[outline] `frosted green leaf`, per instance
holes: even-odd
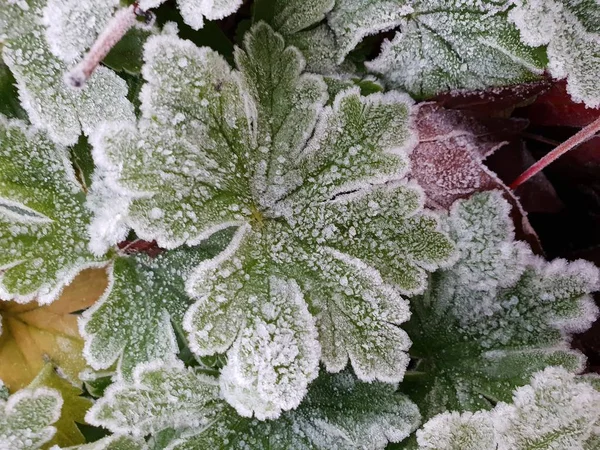
[[[52,143],[44,133],[29,128],[20,121],[8,121],[0,116],[0,246],[3,250],[0,256],[0,297],[24,303],[36,297],[41,304],[49,303],[56,299],[65,284],[69,283],[85,267],[100,266],[102,262],[87,250],[87,228],[91,214],[85,204],[85,195],[74,174],[67,149]]]
[[[213,0],[209,1],[203,0],[176,0],[182,17],[185,23],[196,30],[203,28],[204,23],[204,19],[211,20],[220,20],[234,13],[242,4],[243,0]],[[166,0],[139,0],[139,7],[144,10],[156,8]]]
[[[172,323],[180,326],[184,313],[193,301],[185,294],[184,279],[191,269],[205,259],[213,256],[225,246],[219,240],[228,237],[222,234],[202,245],[191,248],[184,247],[163,253],[152,259],[143,253],[135,256],[117,258],[110,267],[109,279],[110,283],[104,295],[89,309],[83,314],[79,324],[80,331],[85,341],[84,354],[88,363],[95,369],[105,369],[118,362],[119,375],[130,377],[135,366],[140,363],[160,359],[173,359],[178,350]]]
[[[469,412],[462,413],[454,412],[443,413],[434,417],[424,424],[417,434],[419,449],[442,450],[497,450],[495,434],[491,416],[486,410],[473,413]]]
[[[239,225],[237,236],[225,253],[202,264],[190,277],[187,291],[199,301],[186,315],[184,326],[194,351],[203,355],[230,352],[223,382],[225,395],[241,414],[272,417],[297,405],[317,372],[319,355],[330,371],[340,371],[350,360],[361,380],[400,381],[409,358],[404,354],[411,342],[398,326],[409,318],[409,311],[399,292],[418,292],[424,290],[426,273],[447,262],[453,253],[453,244],[439,229],[436,217],[421,212],[423,201],[420,189],[406,181],[407,153],[414,144],[409,97],[395,92],[361,97],[358,88],[343,91],[327,106],[326,86],[321,77],[303,73],[304,62],[297,49],[285,46],[282,37],[261,23],[246,34],[245,51],[236,50],[237,70],[232,70],[219,54],[171,36],[151,37],[146,46],[142,111],[144,116],[137,125],[112,125],[94,140],[96,161],[107,174],[106,182],[131,198],[127,221],[140,237],[168,248],[198,242],[220,229]]]
[[[508,401],[514,387],[527,383],[531,374],[550,365],[559,365],[574,371],[582,369],[583,355],[568,348],[568,334],[588,329],[598,312],[588,294],[598,288],[598,268],[585,261],[568,262],[561,260],[546,262],[529,254],[522,245],[515,243],[508,205],[498,191],[473,196],[468,200],[455,202],[449,220],[451,234],[456,240],[461,256],[457,264],[450,269],[434,274],[427,292],[411,301],[413,316],[405,328],[413,342],[410,353],[416,360],[415,372],[405,378],[402,387],[420,407],[426,419],[446,410],[469,410],[488,409],[498,400]]]
[[[408,436],[419,424],[420,417],[417,407],[405,397],[397,393],[395,386],[381,383],[360,383],[348,371],[335,375],[323,374],[312,384],[308,396],[296,410],[283,413],[278,420],[261,422],[255,419],[239,417],[233,409],[220,399],[217,381],[179,365],[169,366],[162,363],[135,368],[134,383],[118,383],[109,389],[106,396],[98,401],[88,415],[88,421],[108,428],[112,431],[126,431],[135,435],[151,434],[155,436],[161,430],[174,429],[174,437],[166,449],[171,450],[195,450],[236,448],[250,448],[256,450],[383,450],[388,442],[399,442]]]
[[[509,22],[506,9],[510,6],[510,1],[474,0],[424,0],[411,3],[410,7],[404,2],[397,2],[396,13],[392,13],[394,2],[387,0],[369,1],[369,11],[376,11],[375,4],[385,5],[386,16],[363,14],[359,9],[351,20],[359,21],[359,25],[336,32],[345,36],[351,31],[352,43],[356,41],[356,35],[361,36],[380,30],[382,26],[398,22],[397,15],[402,12],[405,17],[396,36],[390,41],[385,41],[380,55],[366,65],[369,70],[383,76],[389,86],[404,89],[412,95],[420,98],[433,96],[441,92],[456,89],[477,89],[521,83],[537,79],[544,69],[547,61],[542,50],[527,46],[521,42],[517,28]],[[342,24],[348,27],[350,10],[338,13],[345,19]],[[339,5],[355,5],[351,0],[345,0]],[[362,23],[371,17],[370,23]]]
[[[91,47],[97,37],[108,23],[119,4],[119,0],[48,0],[45,8],[43,17],[46,28],[46,38],[52,53],[66,63],[72,63],[80,59],[87,49]]]
[[[34,450],[39,448],[53,437],[56,431],[52,424],[59,419],[63,401],[59,393],[53,389],[43,388],[23,389],[12,395],[6,400],[0,400],[0,450]]]
[[[24,0],[16,2],[3,0],[0,9],[0,36],[4,37],[3,59],[15,76],[22,105],[29,115],[32,124],[47,131],[50,137],[56,142],[67,145],[75,144],[81,132],[89,136],[100,123],[107,121],[134,121],[133,107],[127,99],[127,86],[125,81],[109,70],[100,66],[83,89],[72,89],[65,85],[63,76],[67,69],[67,65],[52,54],[45,37],[45,29],[42,24],[45,2],[41,0]]]
[[[510,10],[509,17],[516,25],[521,33],[521,38],[526,44],[534,46],[547,45],[548,69],[553,78],[567,78],[567,90],[575,101],[582,102],[592,109],[600,106],[600,92],[597,81],[597,76],[600,71],[600,5],[595,0],[515,0],[516,7]]]
[[[324,19],[327,13],[331,11],[336,3],[335,0],[275,0],[272,7],[274,12],[273,18],[270,24],[273,28],[284,36],[288,36],[308,28]]]
[[[119,435],[112,435],[94,442],[92,443],[64,448],[57,446],[50,448],[50,450],[147,450],[147,446],[144,440],[140,438],[134,438],[129,436]]]
[[[9,395],[9,393],[8,389],[2,380],[0,380],[0,400],[4,400],[8,399]]]
[[[585,450],[595,443],[600,435],[600,392],[594,389],[590,384],[561,368],[550,367],[533,375],[530,384],[516,389],[510,404],[500,402],[493,410],[474,413],[443,413],[431,419],[416,433],[420,449],[453,450],[560,450],[564,449],[577,450]]]

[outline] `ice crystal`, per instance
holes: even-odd
[[[509,17],[520,30],[522,40],[527,44],[534,46],[546,45],[549,62],[548,69],[555,78],[567,78],[567,90],[576,101],[583,102],[589,107],[594,108],[600,106],[600,92],[597,81],[597,75],[600,70],[600,6],[596,0],[514,0],[516,7],[510,11]]]
[[[133,107],[127,99],[127,87],[125,81],[106,68],[99,68],[84,89],[76,90],[67,87],[63,81],[63,76],[68,66],[52,54],[45,36],[45,30],[42,24],[45,0],[25,0],[16,2],[7,0],[2,0],[0,7],[0,37],[4,38],[3,59],[15,76],[22,106],[25,108],[33,125],[46,130],[54,141],[63,144],[74,144],[82,131],[87,135],[93,132],[100,123],[111,120],[130,121],[134,119]]]
[[[53,437],[56,431],[52,424],[58,420],[63,402],[59,393],[53,389],[44,388],[22,389],[5,400],[0,398],[0,450],[34,450],[39,448]]]
[[[260,422],[255,419],[239,417],[233,409],[220,399],[217,381],[176,364],[154,363],[136,368],[133,383],[120,383],[113,385],[88,413],[88,421],[117,432],[127,432],[136,435],[155,434],[164,429],[175,429],[174,437],[165,448],[169,450],[200,450],[216,448],[287,450],[374,450],[385,449],[387,442],[398,442],[407,437],[418,425],[420,417],[417,407],[405,397],[395,392],[395,386],[381,383],[361,383],[349,372],[333,375],[323,374],[312,384],[308,395],[298,409],[284,413],[275,421]]]
[[[102,262],[87,250],[87,229],[91,214],[85,205],[85,196],[71,166],[67,149],[52,143],[44,133],[35,130],[16,120],[10,121],[0,117],[0,244],[2,251],[0,258],[0,297],[26,303],[35,296],[42,305],[56,299],[63,286],[71,281],[77,273],[86,267],[97,266]]]
[[[570,370],[581,370],[583,355],[568,348],[568,333],[587,329],[596,317],[598,311],[587,294],[598,288],[598,269],[584,261],[567,262],[560,259],[549,263],[530,255],[524,245],[514,242],[513,227],[508,214],[509,206],[498,191],[477,195],[467,200],[457,201],[450,214],[449,225],[462,255],[453,268],[433,275],[428,292],[411,300],[412,317],[406,328],[413,342],[412,352],[417,358],[416,371],[423,374],[405,379],[402,387],[419,405],[426,418],[446,410],[474,410],[491,407],[489,400],[506,400],[515,386],[526,383],[531,374],[550,365],[560,365]]]
[[[453,450],[551,450],[566,449],[579,450],[592,449],[600,434],[600,392],[594,389],[590,384],[561,368],[550,367],[541,372],[534,374],[529,385],[521,387],[515,390],[511,404],[501,402],[491,411],[459,414],[455,412],[443,413],[431,419],[417,433],[420,449]]]
[[[223,383],[224,392],[241,414],[273,417],[297,405],[317,372],[319,355],[330,371],[340,371],[350,359],[361,380],[401,381],[410,342],[398,326],[409,318],[409,310],[399,292],[418,292],[424,289],[425,273],[448,261],[454,246],[439,229],[436,217],[421,212],[423,199],[419,188],[406,182],[407,154],[414,144],[410,116],[411,100],[396,92],[361,97],[357,88],[341,92],[328,107],[325,82],[319,76],[302,74],[304,64],[299,52],[263,23],[246,33],[245,50],[236,50],[237,70],[233,70],[217,53],[171,36],[151,37],[146,45],[142,102],[143,117],[137,125],[113,124],[94,140],[94,157],[107,175],[107,184],[132,198],[127,220],[139,237],[168,248],[201,241],[218,230],[235,225],[240,228],[225,253],[200,265],[192,274],[187,291],[199,301],[189,310],[184,323],[193,350],[204,356],[230,350]]]
[[[236,11],[242,5],[242,0],[213,0],[209,1],[203,0],[177,0],[178,6],[185,23],[197,30],[203,27],[204,19],[213,20],[223,19]],[[139,7],[144,10],[155,8],[161,4],[166,0],[139,0]]]
[[[359,20],[358,26],[344,32],[345,36],[351,32],[352,43],[356,41],[356,37],[382,29],[380,24],[397,23],[396,17],[401,12],[405,17],[399,31],[391,41],[385,41],[380,55],[366,65],[368,69],[383,76],[390,86],[403,88],[416,97],[429,97],[444,91],[456,89],[482,89],[492,86],[515,84],[533,80],[543,72],[546,63],[543,52],[522,43],[519,38],[519,33],[515,26],[509,22],[506,10],[511,1],[473,0],[428,0],[417,2],[411,7],[387,0],[369,1],[369,11],[374,11],[373,3],[386,4],[386,14],[383,18],[376,14],[363,16],[361,9],[354,11],[354,20]],[[352,5],[356,2],[348,0],[340,3]],[[398,12],[392,13],[394,3]]]
[[[80,445],[67,448],[63,450],[147,450],[148,448],[144,440],[140,438],[134,438],[129,436],[117,435],[113,435],[88,444]],[[50,447],[50,450],[62,450],[59,446]]]
[[[110,283],[105,293],[94,306],[86,311],[80,321],[80,331],[85,340],[84,354],[89,364],[96,369],[105,369],[118,361],[119,373],[129,378],[133,369],[137,364],[157,359],[173,360],[178,349],[172,322],[180,326],[185,312],[192,302],[185,293],[184,279],[193,267],[197,266],[202,261],[213,256],[222,249],[222,245],[217,241],[227,236],[217,236],[208,242],[193,248],[184,247],[163,253],[153,259],[143,254],[129,257],[118,257],[110,267]]]

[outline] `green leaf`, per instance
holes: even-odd
[[[14,118],[23,120],[27,120],[27,114],[23,109],[20,103],[16,86],[16,82],[9,68],[4,63],[0,57],[0,114],[4,115],[10,118]]]
[[[64,84],[63,77],[68,68],[67,64],[52,54],[45,38],[45,30],[42,24],[45,4],[45,0],[24,0],[19,2],[4,2],[0,11],[0,35],[5,35],[3,58],[16,79],[22,106],[26,110],[33,125],[46,130],[55,142],[66,145],[75,144],[81,132],[89,136],[102,122],[114,120],[119,121],[127,121],[134,120],[133,107],[126,98],[127,92],[126,83],[107,68],[99,67],[84,88],[80,89],[73,89]]]
[[[138,363],[160,359],[173,359],[178,349],[171,321],[180,324],[186,310],[192,301],[185,293],[184,280],[189,272],[202,261],[213,256],[223,248],[228,236],[225,232],[202,245],[191,248],[184,247],[163,253],[153,259],[143,254],[127,257],[119,257],[113,263],[110,269],[110,284],[103,296],[93,307],[84,312],[80,321],[80,331],[85,340],[84,354],[88,362],[95,370],[106,369],[118,362],[118,376],[130,377],[133,369]]]
[[[115,124],[93,140],[95,161],[107,174],[107,183],[132,197],[126,220],[140,237],[167,248],[198,243],[218,230],[239,225],[236,238],[223,254],[200,265],[192,274],[186,289],[198,302],[187,314],[184,327],[189,334],[190,347],[202,356],[228,351],[229,359],[221,382],[226,396],[241,414],[274,417],[298,404],[318,370],[319,355],[330,371],[341,371],[350,360],[361,380],[400,381],[406,365],[409,340],[398,326],[409,318],[408,307],[401,294],[423,291],[427,272],[447,263],[455,248],[432,215],[422,213],[423,198],[420,189],[406,180],[407,154],[414,144],[409,97],[395,92],[362,97],[357,87],[343,91],[327,107],[326,85],[321,77],[303,73],[304,62],[299,52],[263,23],[246,33],[245,51],[236,50],[237,70],[232,70],[217,53],[171,36],[154,36],[146,43],[142,118],[137,125]]]
[[[91,214],[85,205],[85,196],[76,178],[68,157],[68,151],[63,147],[54,145],[44,134],[18,121],[9,121],[0,116],[0,245],[3,251],[0,257],[0,266],[3,270],[0,280],[0,297],[24,303],[36,297],[40,304],[48,304],[57,298],[63,286],[71,281],[83,268],[101,265],[102,260],[92,255],[87,248],[88,235],[87,228]]]
[[[58,391],[47,388],[39,388],[35,389],[23,389],[12,395],[6,400],[0,399],[0,448],[14,450],[34,450],[39,448],[53,437],[57,429],[51,425],[59,419],[63,402]]]
[[[208,2],[201,0],[178,0],[177,4],[180,12],[186,24],[196,30],[202,29],[205,24],[204,19],[213,21],[222,19],[234,13],[242,4],[242,0],[216,0]],[[166,0],[140,0],[138,4],[141,9],[144,10],[155,8]]]
[[[508,204],[497,191],[475,195],[468,200],[455,202],[448,223],[462,253],[458,263],[452,268],[433,275],[427,293],[411,300],[413,315],[406,328],[413,343],[411,353],[417,360],[415,371],[407,375],[402,387],[420,407],[425,419],[447,410],[471,410],[488,409],[499,400],[509,401],[512,389],[527,382],[532,373],[551,365],[559,365],[573,371],[582,370],[583,355],[568,348],[568,333],[586,330],[596,318],[597,309],[588,295],[598,287],[598,268],[585,261],[568,262],[559,260],[548,263],[530,255],[523,245],[515,242]]]
[[[113,435],[88,444],[69,447],[63,450],[147,450],[147,446],[143,439],[139,438],[134,438],[129,436]],[[49,450],[61,450],[61,447],[55,446]]]
[[[521,42],[517,28],[509,22],[506,10],[510,2],[486,0],[452,0],[448,2],[437,0],[424,0],[412,6],[402,5],[393,6],[394,2],[385,0],[369,1],[368,14],[360,8],[355,9],[353,0],[344,0],[337,3],[331,19],[340,16],[340,27],[332,26],[337,37],[348,35],[349,47],[357,38],[380,30],[384,27],[401,24],[400,30],[392,40],[384,42],[381,53],[376,59],[365,64],[370,71],[382,75],[389,86],[404,89],[416,98],[427,98],[442,92],[457,89],[483,89],[493,86],[502,86],[522,83],[538,79],[546,66],[547,60],[542,49],[532,48]],[[395,20],[389,22],[381,19],[377,6],[383,3],[395,13],[389,13]],[[347,17],[352,11],[351,18]]]
[[[134,27],[128,31],[126,35],[113,47],[103,61],[104,64],[116,71],[124,71],[130,74],[139,74],[143,64],[143,59],[142,55],[143,47],[146,41],[151,34],[151,31],[141,28]]]
[[[529,385],[518,388],[513,395],[513,404],[500,403],[491,411],[458,414],[457,412],[440,414],[427,422],[417,434],[420,449],[451,450],[528,450],[585,449],[599,438],[600,410],[598,406],[600,395],[590,384],[561,368],[552,367],[534,374]]]
[[[85,415],[87,411],[92,405],[92,401],[80,395],[84,392],[78,387],[73,385],[68,381],[58,376],[55,369],[52,364],[47,364],[29,386],[30,389],[45,387],[53,389],[59,392],[62,396],[63,402],[60,418],[56,421],[54,425],[57,431],[53,438],[47,445],[53,445],[68,446],[86,443],[83,435],[79,430],[77,423],[85,423]]]
[[[516,7],[510,10],[509,17],[521,31],[521,38],[526,44],[534,46],[547,45],[547,52],[549,61],[548,68],[551,75],[556,78],[566,78],[568,91],[575,101],[584,102],[589,108],[597,108],[600,104],[600,89],[597,82],[597,76],[600,70],[600,5],[593,0],[516,0]]]
[[[155,434],[168,428],[176,428],[175,439],[166,447],[170,450],[191,450],[241,448],[251,448],[257,450],[361,449],[366,450],[384,449],[387,443],[401,441],[417,427],[420,417],[415,404],[396,392],[395,386],[381,383],[360,383],[348,371],[335,375],[323,374],[312,384],[308,396],[296,410],[284,413],[278,420],[262,422],[237,416],[234,410],[220,399],[217,381],[179,365],[161,364],[137,367],[133,383],[119,383],[110,388],[106,396],[98,401],[88,414],[88,421],[104,426],[116,432],[128,432],[136,435]]]

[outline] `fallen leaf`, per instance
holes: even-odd
[[[86,365],[82,354],[83,342],[79,334],[75,312],[88,308],[101,296],[108,284],[106,273],[103,269],[89,269],[81,272],[63,292],[57,301],[45,306],[40,306],[35,301],[24,305],[11,302],[0,301],[0,314],[2,318],[2,333],[0,337],[0,377],[11,392],[27,386],[36,376],[47,362],[53,362],[70,380],[78,381],[78,374]]]
[[[67,380],[59,376],[52,364],[47,363],[29,386],[30,388],[47,387],[58,390],[63,398],[63,403],[59,420],[52,425],[58,430],[52,440],[43,446],[43,448],[49,448],[55,445],[62,447],[66,447],[85,443],[86,439],[79,429],[76,423],[85,423],[85,415],[88,409],[92,406],[93,402],[87,398],[81,397],[83,390],[72,384]]]

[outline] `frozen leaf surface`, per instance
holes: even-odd
[[[58,446],[54,446],[49,450],[62,450],[60,449],[69,450],[147,450],[147,446],[144,440],[140,438],[134,438],[129,436],[113,435],[88,444],[80,445],[66,448],[62,448]]]
[[[76,423],[85,424],[84,418],[87,411],[92,405],[92,401],[87,398],[80,396],[83,392],[81,388],[75,385],[58,375],[56,370],[52,364],[47,363],[37,376],[28,387],[29,389],[45,387],[53,389],[59,392],[63,400],[60,418],[53,424],[57,431],[53,438],[46,446],[55,445],[67,446],[85,443],[86,439],[79,429]]]
[[[531,255],[523,244],[515,242],[508,204],[498,191],[475,195],[468,200],[457,201],[451,212],[448,224],[462,254],[458,263],[450,269],[433,275],[427,293],[412,300],[413,317],[406,327],[413,342],[411,352],[417,360],[416,373],[406,378],[402,388],[421,406],[421,411],[426,418],[447,410],[468,410],[489,409],[494,401],[508,400],[514,387],[525,384],[533,373],[550,365],[559,365],[571,370],[581,370],[583,356],[568,348],[568,333],[587,329],[596,317],[597,311],[588,294],[598,288],[598,268],[584,261],[567,262],[559,259],[548,263]]]
[[[0,116],[0,245],[3,251],[0,257],[0,297],[24,303],[36,297],[40,304],[50,303],[57,298],[64,285],[69,283],[83,268],[100,265],[102,260],[91,254],[87,248],[87,228],[91,214],[85,204],[85,195],[76,178],[70,163],[67,149],[52,143],[44,133],[35,130],[18,121],[8,121]]]
[[[340,1],[341,24],[335,36],[344,35],[352,44],[357,38],[400,22],[400,30],[392,40],[384,42],[381,53],[377,58],[366,65],[372,72],[382,75],[390,86],[404,89],[416,98],[430,97],[445,91],[457,89],[483,89],[488,87],[522,83],[536,79],[544,70],[546,63],[544,52],[521,42],[518,30],[507,18],[510,1],[472,0],[425,0],[417,2],[397,2],[386,0],[357,2],[368,6],[366,12],[356,8],[358,3],[351,0]],[[385,14],[380,16],[375,4],[385,5]]]
[[[532,375],[531,384],[515,389],[511,404],[501,402],[492,410],[473,413],[443,413],[431,419],[417,433],[420,449],[453,450],[554,450],[562,449],[585,450],[598,441],[600,414],[600,393],[590,384],[561,368],[551,367]]]
[[[118,361],[119,373],[130,378],[133,369],[137,364],[158,359],[173,359],[178,349],[172,322],[180,326],[184,313],[193,301],[185,294],[184,279],[195,266],[219,252],[225,246],[214,239],[207,243],[193,248],[184,247],[163,253],[155,258],[142,254],[128,257],[120,257],[115,260],[110,268],[109,285],[101,299],[83,314],[80,323],[81,333],[85,340],[84,354],[89,364],[96,369],[106,369]]]
[[[305,64],[297,49],[285,46],[282,37],[261,23],[247,34],[246,51],[236,50],[237,70],[232,70],[217,53],[171,36],[152,37],[146,45],[142,110],[144,116],[137,125],[110,126],[94,142],[96,160],[107,174],[107,183],[132,198],[127,220],[140,237],[168,248],[195,243],[223,228],[238,225],[237,235],[224,253],[200,265],[191,275],[187,288],[198,301],[187,313],[184,323],[193,350],[203,356],[230,351],[222,388],[241,414],[257,413],[257,417],[274,417],[298,404],[318,371],[319,355],[330,371],[340,371],[350,360],[362,380],[400,381],[407,361],[408,338],[398,326],[409,318],[408,307],[398,292],[422,292],[427,272],[446,262],[454,252],[452,243],[439,229],[436,217],[421,212],[423,200],[419,188],[405,181],[408,151],[413,147],[409,97],[396,93],[361,96],[356,88],[339,93],[331,106],[326,106],[326,86],[321,77],[302,73]]]
[[[197,30],[203,27],[205,19],[210,20],[217,20],[225,18],[236,11],[242,4],[242,0],[214,0],[210,1],[202,0],[177,0],[178,6],[185,23]],[[166,0],[139,0],[139,7],[143,10],[154,9]]]
[[[57,143],[69,145],[76,143],[81,131],[88,136],[102,122],[114,120],[119,121],[134,121],[133,107],[126,97],[127,89],[126,82],[108,69],[100,67],[83,89],[72,89],[65,85],[63,76],[68,67],[63,61],[53,55],[47,42],[43,24],[43,9],[46,4],[44,0],[25,0],[16,2],[3,0],[0,6],[0,36],[4,38],[3,59],[15,76],[22,105],[26,110],[33,125],[46,130],[51,138]]]
[[[116,431],[142,435],[170,428],[176,430],[176,435],[183,436],[172,440],[166,448],[170,450],[201,450],[211,448],[251,448],[255,450],[349,450],[353,449],[374,450],[384,449],[388,442],[399,442],[410,434],[418,425],[420,417],[417,407],[405,397],[397,393],[394,385],[379,383],[361,383],[347,371],[337,375],[323,374],[312,384],[308,396],[296,410],[283,413],[278,420],[261,422],[254,419],[239,417],[233,409],[220,399],[218,382],[180,366],[168,367],[161,363],[136,368],[133,384],[116,384],[107,391],[107,395],[98,401],[87,416],[89,421]]]
[[[521,32],[521,38],[526,44],[534,46],[546,45],[549,62],[548,69],[553,76],[560,79],[567,78],[567,90],[575,101],[583,102],[592,109],[600,106],[600,92],[597,81],[597,75],[600,70],[600,6],[596,0],[514,0],[517,6],[509,12],[509,16]]]
[[[56,422],[60,416],[63,401],[58,391],[47,388],[38,388],[36,389],[24,389],[12,395],[6,400],[0,400],[0,450],[36,450],[52,438],[56,431],[52,424]]]

